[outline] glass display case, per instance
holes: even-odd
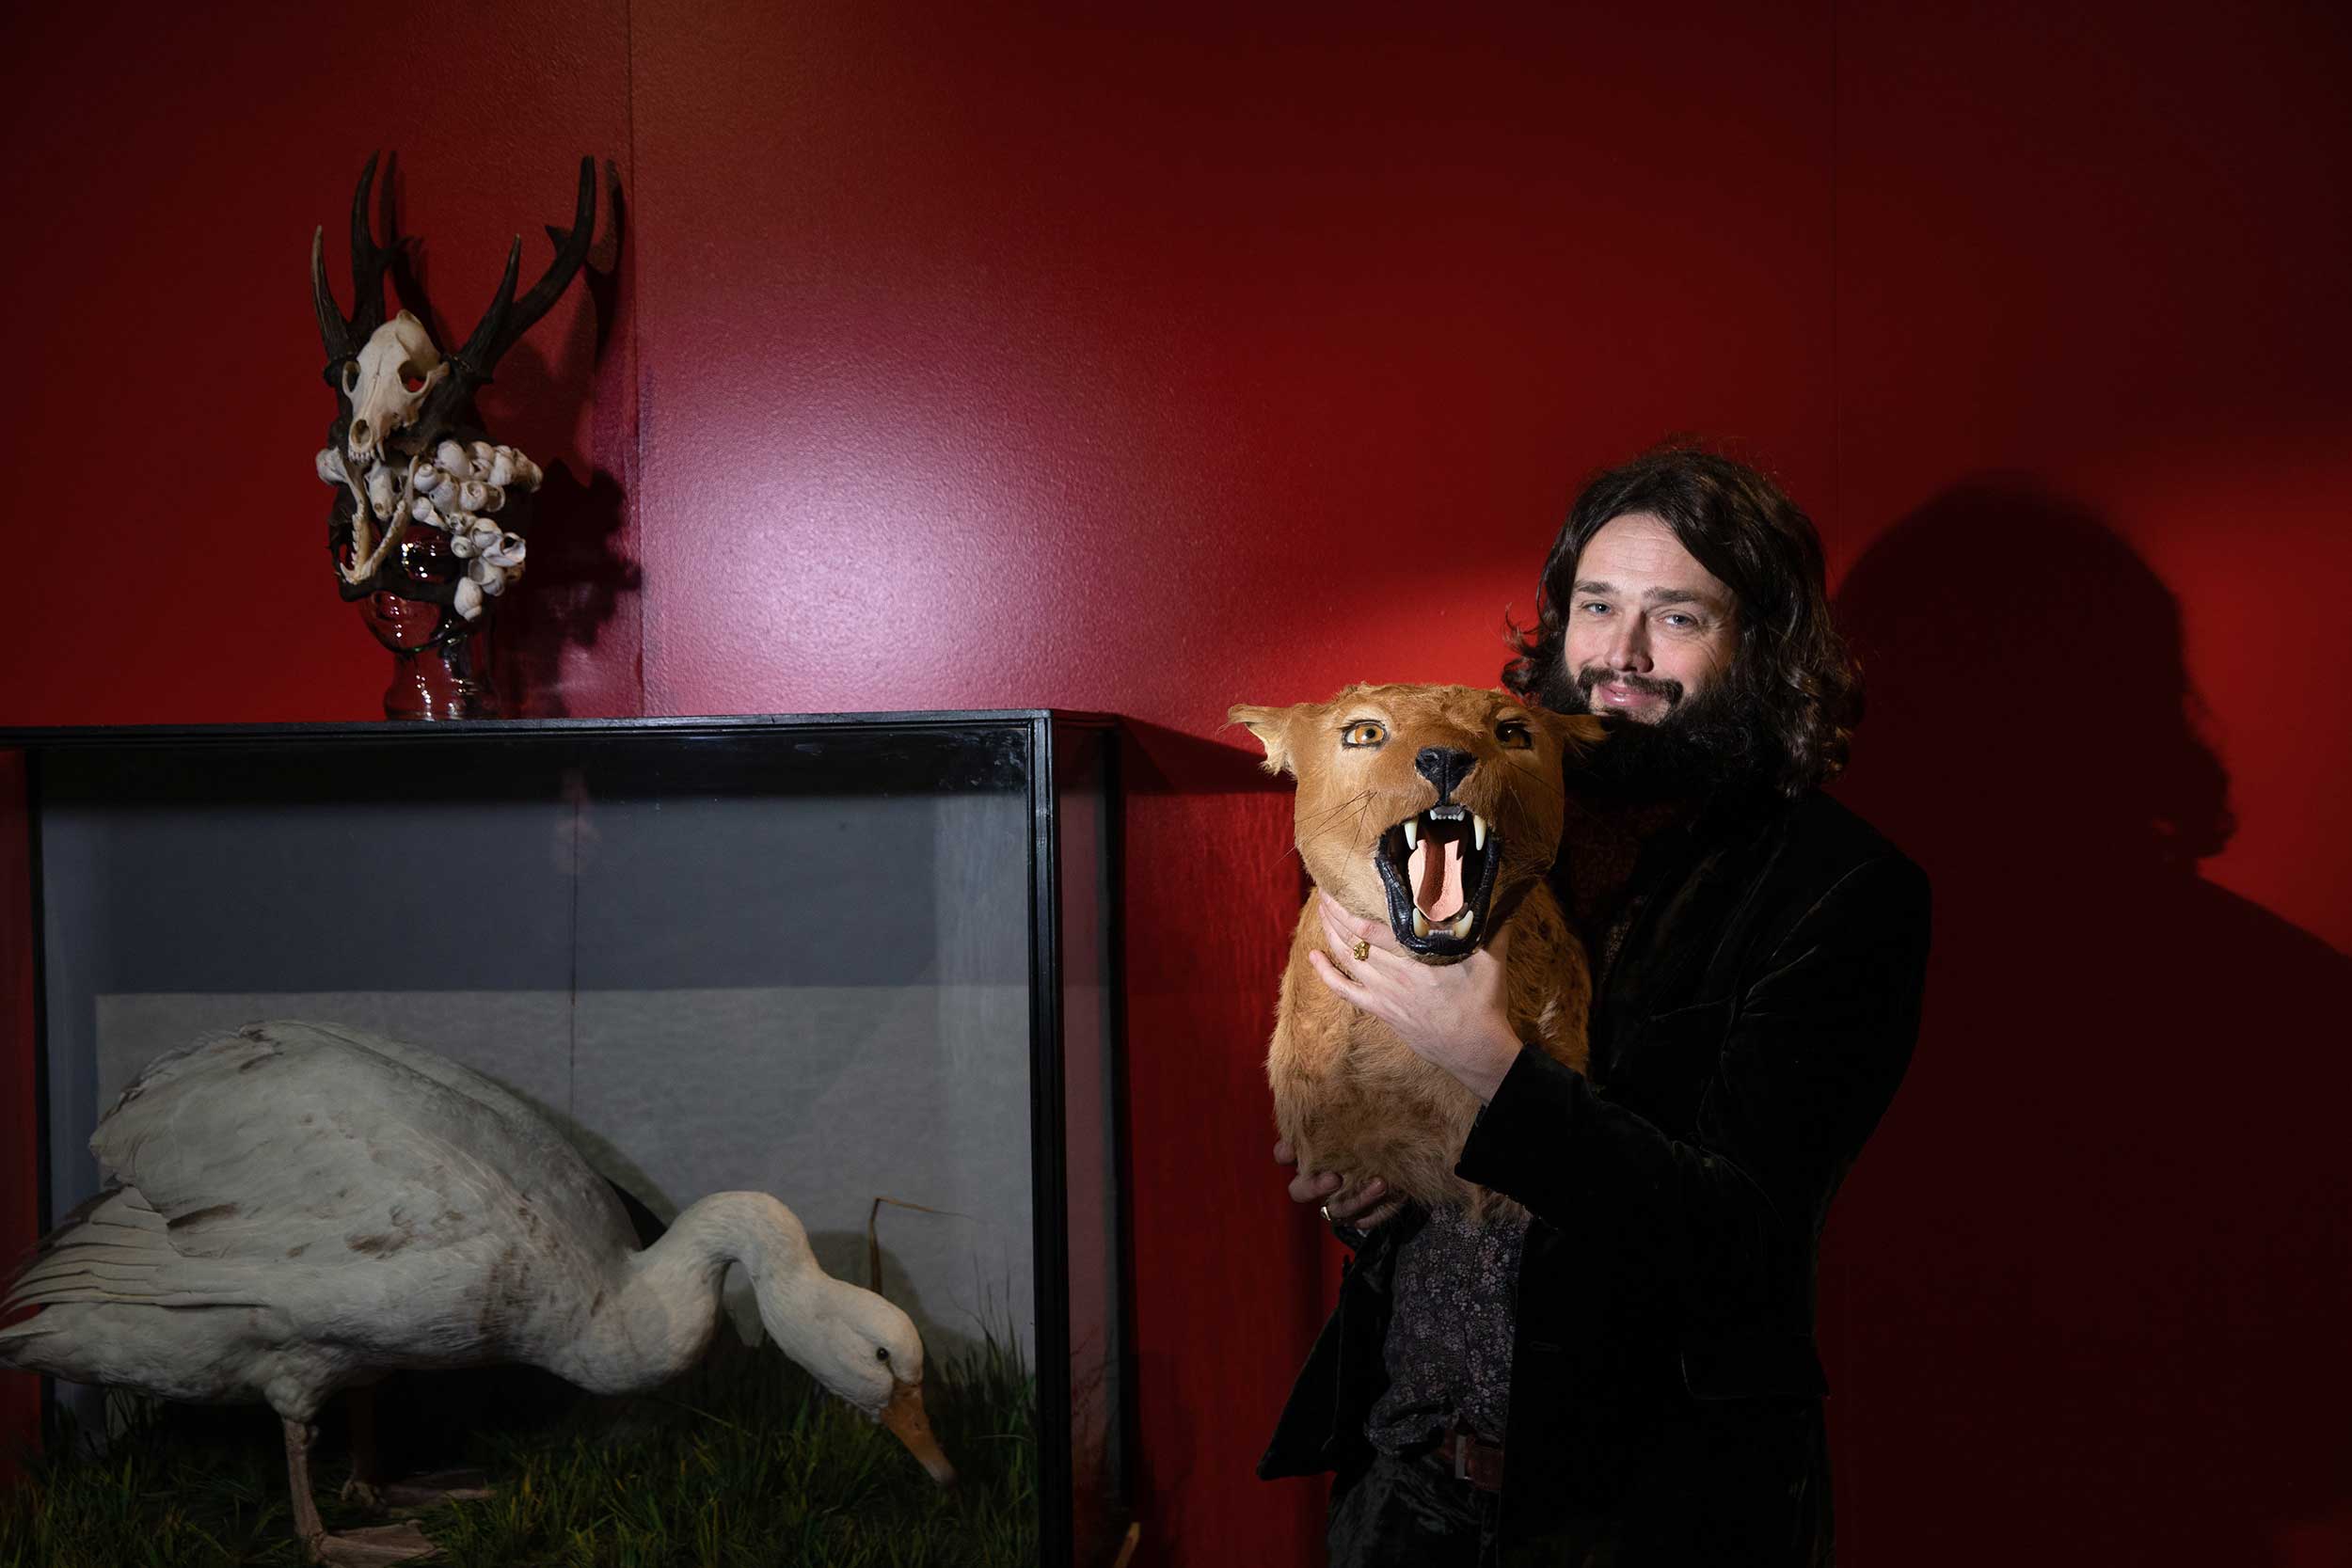
[[[1010,1347],[1034,1376],[1038,1555],[1046,1564],[1098,1560],[1123,1507],[1127,1412],[1116,1136],[1115,747],[1105,720],[1033,711],[785,718],[14,732],[0,738],[29,847],[18,920],[0,926],[33,990],[28,1023],[40,1109],[40,1145],[16,1162],[39,1181],[44,1227],[99,1189],[89,1132],[144,1063],[207,1032],[278,1018],[328,1022],[425,1046],[491,1077],[546,1114],[598,1172],[665,1222],[701,1195],[738,1189],[774,1194],[799,1215],[827,1272],[881,1290],[915,1320],[934,1367],[981,1346]],[[752,1335],[758,1322],[739,1282],[726,1309]]]

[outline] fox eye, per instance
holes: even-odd
[[[1384,743],[1388,736],[1386,726],[1378,721],[1359,721],[1351,723],[1343,734],[1343,745],[1352,748],[1376,747]]]
[[[1533,745],[1532,733],[1526,722],[1516,721],[1505,721],[1498,725],[1495,734],[1499,743],[1508,749],[1530,749]]]

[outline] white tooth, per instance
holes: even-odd
[[[1401,825],[1405,841],[1409,854],[1417,846],[1419,832],[1419,817],[1406,818]]]
[[[1470,936],[1474,918],[1474,911],[1467,910],[1451,925],[1451,935],[1457,940],[1465,940]]]
[[[1473,846],[1475,850],[1483,851],[1486,841],[1488,827],[1486,820],[1481,816],[1472,813],[1473,833]]]
[[[1413,931],[1416,938],[1425,938],[1429,936],[1432,928],[1429,920],[1422,911],[1416,908],[1413,913]]]

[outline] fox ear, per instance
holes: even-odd
[[[1263,767],[1269,773],[1279,773],[1291,768],[1289,732],[1292,721],[1299,711],[1297,707],[1270,707],[1238,704],[1228,711],[1227,722],[1245,724],[1265,750]]]
[[[1558,740],[1565,755],[1574,756],[1606,741],[1610,733],[1608,725],[1597,717],[1580,714],[1566,715],[1547,712],[1542,715],[1543,721]]]

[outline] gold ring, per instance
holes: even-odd
[[[1355,961],[1361,962],[1369,961],[1370,945],[1367,940],[1359,940],[1353,945],[1352,952]]]

